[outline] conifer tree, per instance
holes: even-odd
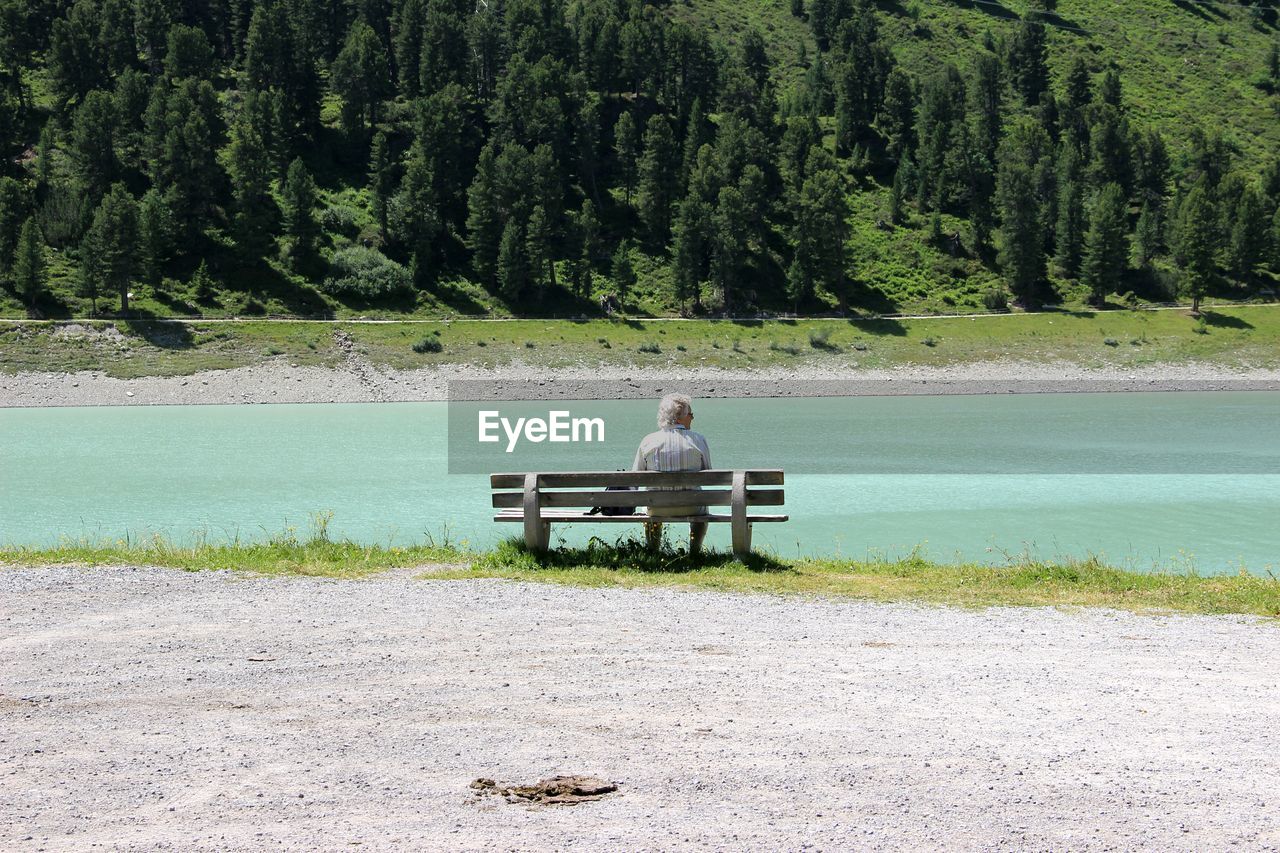
[[[274,172],[271,154],[268,143],[255,120],[256,106],[254,102],[255,94],[251,93],[232,130],[229,165],[235,214],[234,225],[238,245],[250,258],[262,257],[272,240],[274,202],[270,193]]]
[[[490,144],[483,149],[478,162],[475,177],[468,193],[468,217],[467,221],[468,245],[472,252],[472,268],[479,281],[491,286],[498,283],[498,265],[501,246],[504,236],[504,226],[500,209],[494,146]]]
[[[1160,214],[1160,208],[1150,201],[1144,201],[1137,222],[1134,235],[1134,262],[1140,268],[1149,268],[1153,259],[1162,250],[1162,224]]]
[[[105,196],[95,212],[93,222],[81,246],[81,293],[91,298],[92,308],[96,314],[96,300],[103,291],[115,290],[120,296],[122,313],[129,311],[129,286],[136,270],[137,258],[137,204],[122,183],[116,183]]]
[[[630,204],[636,174],[637,160],[637,140],[634,119],[629,111],[624,111],[619,118],[614,128],[615,146],[620,171],[625,191],[625,204]]]
[[[497,276],[501,295],[510,302],[514,302],[522,296],[531,277],[531,269],[524,227],[519,220],[513,219],[507,222],[503,230],[497,258]]]
[[[1183,267],[1183,290],[1192,300],[1192,312],[1198,314],[1200,303],[1213,279],[1216,263],[1216,255],[1219,243],[1216,211],[1206,185],[1206,181],[1202,179],[1186,196],[1179,209],[1179,221],[1176,250]]]
[[[1048,205],[1045,194],[1046,174],[1052,174],[1052,161],[1048,152],[1051,144],[1048,135],[1038,121],[1031,117],[1022,117],[1012,125],[1000,148],[997,181],[997,195],[1001,218],[1001,243],[999,253],[999,263],[1013,292],[1031,306],[1038,306],[1041,300],[1040,286],[1045,276],[1044,226],[1043,218]]]
[[[675,145],[669,122],[664,115],[653,115],[646,125],[644,152],[639,165],[639,213],[655,243],[664,244],[668,238],[671,222],[671,209],[675,199],[678,181]]]
[[[1007,61],[1013,87],[1021,96],[1025,105],[1034,106],[1040,103],[1042,93],[1047,92],[1049,79],[1047,61],[1046,29],[1039,14],[1033,11],[1025,16],[1011,41]]]
[[[1268,245],[1268,223],[1261,194],[1251,184],[1242,191],[1235,207],[1229,250],[1230,270],[1239,278],[1246,278],[1252,275],[1255,267],[1266,259]]]
[[[620,302],[625,302],[628,294],[636,283],[636,275],[633,263],[631,246],[629,241],[623,240],[618,245],[611,262],[611,275],[618,292]]]
[[[160,282],[162,268],[172,253],[173,225],[167,201],[162,193],[153,186],[143,196],[139,204],[138,224],[139,240],[139,270],[144,282],[154,287]]]
[[[334,62],[331,73],[332,84],[335,91],[343,100],[341,114],[344,129],[352,139],[363,139],[367,129],[378,121],[381,103],[391,91],[389,60],[382,42],[373,28],[361,20],[357,20],[350,28],[343,48]]]
[[[308,260],[314,256],[319,229],[314,213],[316,202],[316,188],[313,178],[300,158],[295,158],[289,167],[281,189],[281,195],[286,234],[292,239],[291,256],[298,260]]]
[[[120,176],[120,165],[116,155],[114,142],[118,120],[114,99],[110,93],[100,90],[93,90],[87,94],[75,112],[69,140],[69,152],[75,165],[81,191],[95,206]]]
[[[379,131],[374,137],[372,145],[368,178],[369,186],[371,212],[380,232],[385,236],[388,229],[388,203],[394,188],[394,175],[388,140],[385,132]]]
[[[1069,138],[1064,140],[1060,148],[1058,168],[1058,216],[1055,229],[1055,256],[1057,267],[1066,278],[1074,278],[1079,275],[1085,244],[1086,224],[1084,206],[1084,194],[1085,190],[1079,154]]]
[[[44,242],[39,226],[33,216],[23,224],[17,246],[17,251],[13,266],[14,290],[30,310],[34,309],[38,301],[46,289],[46,267],[44,259]]]
[[[16,179],[6,176],[0,176],[0,276],[7,274],[10,270],[12,260],[15,256],[20,230],[29,215],[30,202],[25,187]]]
[[[1117,290],[1127,261],[1129,249],[1127,240],[1126,211],[1127,204],[1123,189],[1118,184],[1110,183],[1102,188],[1092,206],[1082,265],[1082,279],[1090,291],[1092,304],[1099,308],[1104,307],[1107,293]]]
[[[534,206],[530,217],[526,235],[526,246],[532,283],[541,291],[548,286],[556,288],[555,257],[552,245],[553,232],[552,225],[544,207],[540,204]]]

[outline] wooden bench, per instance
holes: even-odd
[[[787,522],[788,515],[748,513],[748,507],[783,505],[784,493],[782,488],[751,488],[783,485],[782,470],[710,470],[693,472],[561,472],[497,473],[491,475],[492,506],[501,510],[493,519],[499,522],[522,522],[526,545],[531,551],[544,552],[549,548],[551,523],[633,523],[653,520],[665,523],[731,523],[732,527],[732,548],[736,557],[751,553],[751,532],[754,522]],[[649,517],[642,508],[652,506],[730,507],[730,512],[695,515]],[[592,507],[636,507],[636,514],[612,516],[587,512]],[[636,487],[634,491],[605,491],[608,486]],[[644,491],[653,487],[664,487],[662,491]]]

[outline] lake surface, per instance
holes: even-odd
[[[1201,572],[1280,571],[1280,394],[1269,392],[1198,392],[734,400],[697,400],[695,427],[709,437],[716,467],[777,467],[786,470],[788,524],[756,526],[756,545],[786,555],[900,556],[917,548],[928,557],[1000,563],[1023,552],[1041,558],[1094,555],[1127,568],[1194,568]],[[62,538],[137,538],[159,532],[176,540],[262,540],[293,526],[305,536],[312,513],[333,512],[329,535],[371,543],[409,544],[430,537],[485,546],[520,529],[493,523],[486,471],[627,468],[639,438],[653,428],[653,401],[559,402],[554,407],[605,419],[609,442],[526,446],[511,454],[475,443],[475,405],[437,403],[0,409],[0,543],[49,546]],[[571,543],[626,535],[632,527],[572,525],[552,529]],[[548,404],[502,404],[503,413],[546,413]],[[715,525],[709,544],[727,547],[728,525]]]

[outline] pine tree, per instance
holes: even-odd
[[[524,229],[518,220],[513,219],[507,222],[503,230],[497,260],[497,277],[501,295],[509,302],[515,302],[522,296],[531,276],[530,263]]]
[[[1255,267],[1266,259],[1268,245],[1268,223],[1261,194],[1251,185],[1245,188],[1235,206],[1229,251],[1230,268],[1237,277],[1243,279],[1252,275]]]
[[[1082,266],[1082,279],[1090,291],[1092,304],[1099,308],[1104,307],[1107,293],[1118,289],[1129,253],[1126,222],[1127,202],[1123,189],[1117,184],[1111,183],[1102,188],[1092,206]]]
[[[636,174],[637,158],[637,143],[635,122],[629,111],[624,111],[619,118],[614,128],[615,146],[619,167],[625,190],[625,204],[630,204]]]
[[[1014,89],[1021,95],[1025,106],[1036,106],[1040,101],[1041,95],[1048,90],[1049,77],[1047,63],[1046,29],[1039,15],[1032,11],[1022,20],[1010,44],[1007,62]]]
[[[636,283],[636,275],[633,263],[631,246],[628,241],[622,240],[618,245],[612,258],[611,265],[611,275],[618,293],[620,302],[625,302],[628,294]]]
[[[374,137],[372,145],[368,178],[371,212],[380,232],[385,236],[388,229],[388,203],[394,188],[394,175],[388,141],[385,132],[379,131]]]
[[[885,141],[885,150],[891,161],[898,162],[914,145],[916,97],[913,78],[904,70],[896,66],[889,74],[886,81],[884,97],[876,123],[879,131]]]
[[[901,224],[905,219],[906,213],[904,207],[915,180],[913,163],[908,155],[902,158],[895,173],[890,194],[890,221],[896,224]]]
[[[116,155],[114,142],[118,120],[114,97],[109,93],[99,89],[88,93],[75,112],[69,139],[69,153],[74,163],[81,190],[91,203],[96,205],[120,175],[120,165]]]
[[[172,252],[173,224],[168,205],[163,194],[153,187],[144,194],[139,205],[138,223],[139,241],[139,268],[143,281],[155,288],[160,281],[162,268]]]
[[[1160,253],[1163,249],[1161,211],[1159,206],[1148,200],[1143,203],[1134,233],[1134,261],[1137,266],[1144,269],[1149,268],[1154,257]]]
[[[480,282],[491,286],[498,283],[498,268],[501,245],[505,235],[499,202],[494,145],[486,145],[481,153],[477,166],[476,173],[468,194],[468,246],[471,250],[473,271]]]
[[[1079,154],[1070,140],[1065,140],[1060,148],[1058,171],[1058,216],[1055,229],[1056,264],[1064,277],[1074,278],[1079,275],[1084,250],[1086,226],[1084,208],[1084,186]]]
[[[998,260],[1012,291],[1030,306],[1038,306],[1041,300],[1040,287],[1045,277],[1044,218],[1048,206],[1045,191],[1047,175],[1052,175],[1052,159],[1048,152],[1051,144],[1048,135],[1038,121],[1031,117],[1023,117],[1012,125],[1000,147],[996,194],[1001,215],[1001,242]]]
[[[794,231],[795,255],[788,274],[788,296],[797,304],[808,301],[819,287],[837,298],[840,312],[848,309],[845,265],[845,246],[849,233],[847,221],[849,214],[845,190],[839,173],[833,170],[822,169],[814,172],[805,182],[797,208],[797,216]]]
[[[251,258],[262,257],[272,241],[274,203],[270,193],[274,175],[273,163],[268,144],[256,121],[256,93],[251,93],[232,130],[229,165],[235,214],[234,227],[239,248]]]
[[[1183,265],[1183,289],[1192,300],[1192,312],[1198,314],[1200,303],[1213,279],[1219,242],[1216,211],[1203,178],[1186,196],[1179,209],[1179,222],[1176,251]]]
[[[701,311],[701,284],[705,280],[709,242],[711,212],[696,190],[692,189],[680,207],[674,230],[674,269],[676,297],[682,306],[691,302],[694,311]]]
[[[669,234],[678,181],[675,145],[669,122],[663,115],[652,116],[646,126],[644,153],[639,166],[639,214],[655,244],[666,244]]]
[[[14,291],[25,303],[29,309],[34,309],[46,287],[46,270],[44,258],[44,242],[39,226],[33,216],[23,224],[17,246],[17,251],[13,266]]]
[[[555,256],[552,244],[553,236],[551,223],[543,206],[536,204],[531,214],[526,236],[526,249],[528,257],[532,283],[542,292],[547,286],[556,287],[555,264]]]
[[[331,73],[332,86],[343,102],[341,114],[344,129],[350,138],[363,140],[367,128],[378,121],[381,101],[391,93],[389,60],[382,42],[373,28],[358,19],[350,28],[343,48],[334,62]]]
[[[116,183],[107,193],[95,212],[93,222],[80,248],[81,264],[81,293],[91,299],[92,309],[96,314],[96,300],[103,291],[115,290],[120,295],[122,312],[129,311],[129,286],[136,270],[137,258],[138,218],[137,204],[122,183]]]
[[[212,74],[214,62],[213,49],[203,31],[198,28],[179,24],[169,29],[167,36],[167,47],[164,59],[165,74],[172,80],[186,78],[209,79]]]
[[[22,224],[29,216],[30,202],[25,187],[16,179],[6,176],[0,176],[0,277],[10,272],[11,261],[15,256]]]
[[[314,181],[301,158],[296,158],[289,166],[281,191],[281,196],[286,234],[292,239],[291,256],[300,260],[308,260],[314,256],[319,229],[314,213],[316,202],[316,189]]]

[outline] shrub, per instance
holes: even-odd
[[[525,348],[531,348],[529,349],[535,348],[536,345],[534,341],[529,340],[524,343]]]
[[[441,353],[443,350],[443,346],[439,339],[435,337],[427,337],[412,345],[413,352],[424,354],[428,354]]]
[[[676,348],[678,352],[686,352],[687,350],[686,346],[682,344],[678,344]]]
[[[809,332],[808,337],[810,346],[817,349],[827,349],[831,348],[829,341],[831,334],[831,329],[814,329]]]
[[[927,337],[922,340],[922,344],[928,347],[935,347],[939,341],[932,337]]]
[[[982,298],[982,303],[987,310],[1004,312],[1008,310],[1008,293],[1002,288],[993,288],[984,292]]]
[[[332,206],[325,209],[320,216],[320,223],[325,231],[352,237],[357,233],[356,214],[351,208],[343,206]]]
[[[1197,321],[1193,329],[1196,334],[1207,335],[1209,331],[1207,320],[1205,317],[1201,316]]]
[[[655,342],[641,344],[638,349],[640,353],[657,354],[661,354],[660,346]]]
[[[330,268],[330,274],[320,285],[321,290],[332,295],[345,296],[354,296],[370,300],[407,296],[413,292],[412,276],[403,266],[387,258],[378,250],[359,246],[353,246],[335,253]]]
[[[774,341],[771,341],[769,345],[769,350],[775,352],[780,352],[791,355],[799,355],[801,350],[797,347],[792,345],[781,345]]]
[[[1112,347],[1116,347],[1120,344],[1116,339],[1108,337],[1104,339],[1103,343],[1107,346]]]
[[[853,344],[853,349],[860,352],[864,352],[868,350],[868,345],[863,342],[857,342]]]

